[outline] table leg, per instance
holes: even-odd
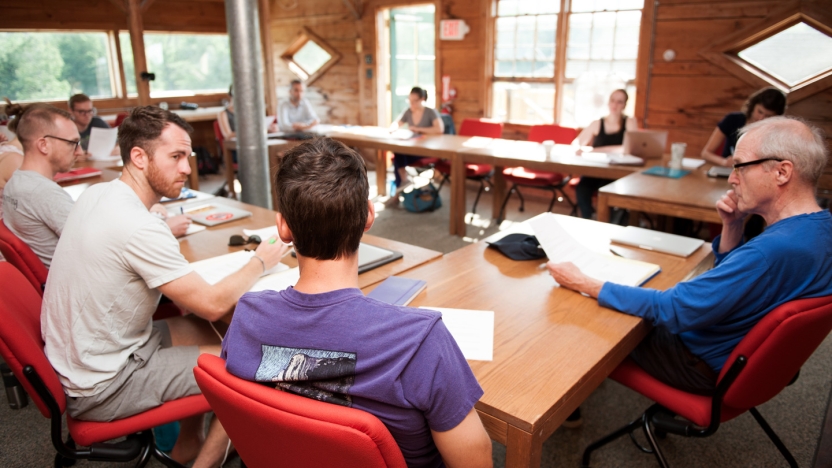
[[[597,199],[597,220],[600,222],[610,222],[609,209],[608,196],[603,193],[599,191]]]
[[[451,193],[450,216],[450,234],[464,237],[466,233],[465,216],[466,212],[465,169],[463,159],[456,154],[451,160]]]
[[[230,197],[237,200],[234,184],[235,178],[235,174],[232,154],[227,142],[223,143],[223,153],[224,163],[226,167],[226,171],[228,191]]]
[[[377,192],[379,196],[387,196],[386,172],[387,174],[387,160],[386,151],[377,150],[376,166],[377,186]]]
[[[494,174],[492,178],[492,218],[496,219],[502,206],[502,203],[505,196],[506,188],[506,182],[503,175],[503,167],[495,166],[494,169]]]
[[[505,468],[538,468],[541,462],[542,444],[543,440],[535,440],[533,434],[528,433],[509,424],[507,432],[506,455]]]

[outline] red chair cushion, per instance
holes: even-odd
[[[479,177],[486,177],[493,169],[492,165],[482,164],[466,164],[466,178]],[[441,160],[434,164],[434,169],[443,174],[450,174],[451,168],[449,163],[445,160]]]
[[[247,466],[253,468],[275,466],[275,459],[279,457],[281,467],[306,467],[315,466],[364,468],[405,467],[405,461],[395,441],[382,423],[370,413],[306,398],[240,379],[228,373],[223,360],[212,355],[201,355],[194,371],[198,383]]]
[[[1,218],[0,221],[0,252],[7,261],[20,271],[34,288],[38,294],[42,296],[43,292],[43,286],[46,281],[48,273],[47,269],[38,256],[32,251],[30,247],[9,230]]]
[[[544,187],[556,186],[560,184],[566,176],[564,174],[523,168],[524,167],[510,167],[503,170],[503,176],[508,182],[520,185]]]
[[[552,140],[557,144],[570,144],[577,136],[577,130],[569,127],[563,127],[556,125],[533,125],[530,129],[528,141],[541,142],[548,140]]]

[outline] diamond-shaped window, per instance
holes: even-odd
[[[342,56],[337,50],[304,26],[296,39],[281,56],[287,63],[289,69],[308,85],[312,83],[337,62]]]
[[[832,38],[805,23],[801,22],[736,53],[740,58],[766,73],[792,87],[832,69]]]

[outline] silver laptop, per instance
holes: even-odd
[[[359,274],[398,259],[403,256],[401,253],[363,243],[359,244],[359,250],[358,255],[359,259]]]
[[[623,143],[624,154],[629,154],[647,159],[658,159],[663,156],[667,141],[668,135],[668,131],[644,130],[626,131]]]
[[[686,237],[632,226],[628,226],[618,234],[612,237],[611,241],[622,244],[683,257],[687,257],[697,250],[704,242],[703,240]]]

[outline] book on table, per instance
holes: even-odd
[[[89,167],[83,168],[74,169],[68,172],[57,173],[53,178],[55,182],[59,183],[86,178],[98,176],[102,174],[101,170]]]
[[[592,250],[580,243],[559,223],[554,214],[550,213],[544,213],[528,221],[549,259],[558,263],[571,262],[585,274],[600,281],[632,286],[641,286],[661,271],[661,267],[655,264],[609,255],[605,255]]]
[[[386,279],[366,296],[392,305],[404,306],[408,305],[414,298],[426,288],[426,281],[392,276]]]

